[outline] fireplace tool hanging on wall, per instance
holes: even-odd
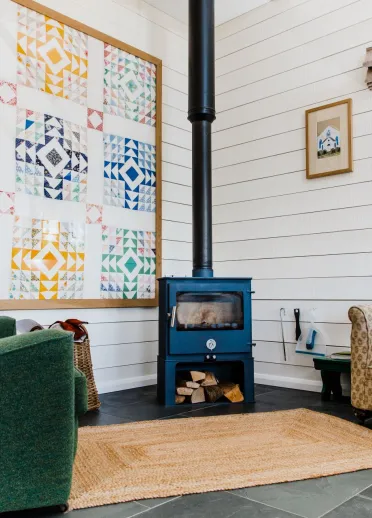
[[[159,326],[158,385],[158,399],[162,404],[175,405],[176,379],[185,377],[190,371],[209,372],[209,380],[217,379],[238,384],[243,392],[245,402],[254,402],[254,382],[252,348],[251,303],[251,278],[214,278],[212,262],[212,166],[211,133],[212,124],[216,117],[215,104],[214,0],[189,0],[189,103],[188,118],[192,125],[192,209],[193,231],[193,265],[192,278],[166,277],[159,280],[160,292]],[[193,390],[198,390],[193,379],[194,386]]]

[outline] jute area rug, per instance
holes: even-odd
[[[372,431],[344,420],[304,409],[288,411],[196,418],[151,421],[129,424],[81,428],[79,432],[79,444],[75,465],[70,507],[78,509],[148,498],[164,497],[220,490],[228,490],[261,485],[314,478],[372,468]]]

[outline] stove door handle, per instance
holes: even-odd
[[[174,327],[175,326],[175,322],[176,316],[177,306],[173,306],[172,308],[171,319],[171,327]]]

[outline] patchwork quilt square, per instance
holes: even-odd
[[[88,107],[87,118],[87,124],[88,128],[93,129],[95,129],[99,131],[103,131],[103,112],[89,108]]]
[[[128,230],[109,226],[102,226],[102,252],[101,285],[101,298],[108,299],[150,299],[155,298],[156,272],[156,236],[154,232]]]
[[[105,44],[104,55],[104,111],[109,114],[116,115],[147,125],[156,126],[156,66],[149,62],[108,44]]]
[[[9,104],[7,105],[15,106],[17,103],[17,85],[13,83],[1,80],[0,83],[0,102],[4,104]]]
[[[86,207],[86,224],[101,224],[102,222],[102,218],[103,208],[101,205],[93,204],[87,204]]]
[[[14,226],[11,271],[11,285],[9,295],[11,299],[78,299],[83,297],[84,269],[84,226],[74,223],[65,223],[54,220],[42,220],[16,216]]]
[[[87,154],[87,129],[83,127],[54,116],[23,109],[19,109],[17,113],[17,133],[15,146],[16,168],[16,190],[27,194],[60,200],[65,200],[79,202],[85,202],[87,190],[88,159]]]
[[[0,191],[0,214],[7,214],[12,215],[14,214],[15,206],[14,208],[15,200],[15,193],[11,192]]]
[[[17,72],[18,78],[18,83],[62,98],[69,99],[85,106],[87,102],[88,56],[88,36],[81,32],[25,7],[19,6],[18,11],[18,29],[17,46],[18,68]]]
[[[126,208],[132,210],[155,212],[156,208],[156,147],[150,144],[137,141],[132,139],[110,134],[104,133],[104,204]]]

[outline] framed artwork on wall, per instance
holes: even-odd
[[[0,49],[8,49],[1,54],[0,73],[0,151],[2,158],[2,170],[0,176],[0,231],[2,235],[0,309],[76,308],[154,306],[158,305],[157,277],[161,276],[161,148],[162,62],[157,58],[30,0],[9,0],[9,15],[15,18],[7,26],[14,30],[14,34],[0,34]],[[14,48],[9,48],[9,41],[14,41]]]
[[[342,101],[311,109],[306,111],[306,175],[308,179],[350,172],[353,170],[352,137],[352,99],[347,99]]]

